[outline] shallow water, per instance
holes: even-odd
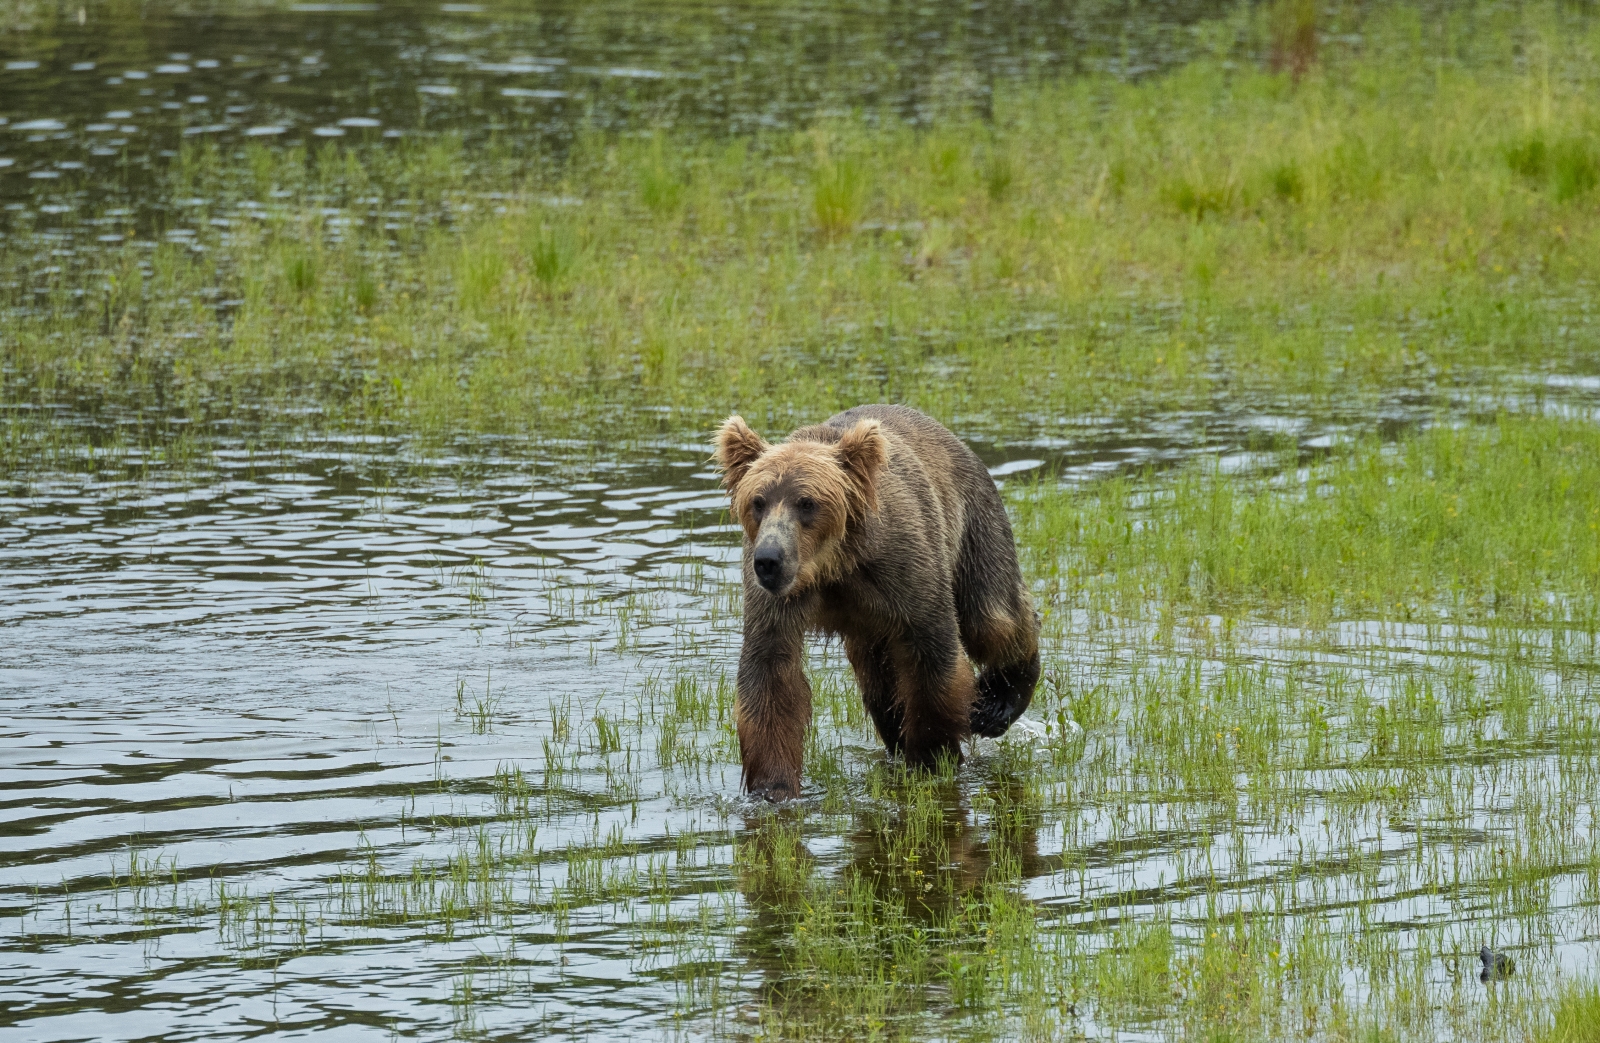
[[[20,1039],[228,1038],[269,1028],[433,1035],[443,1031],[555,1035],[740,1033],[782,975],[765,901],[739,871],[769,814],[741,800],[726,714],[738,644],[737,543],[701,448],[667,443],[621,462],[493,439],[422,459],[398,445],[356,440],[259,454],[227,449],[180,472],[127,460],[98,474],[38,475],[0,498],[0,627],[8,649],[0,674],[0,808],[8,841],[0,858],[0,984],[8,999],[0,1018]],[[1581,859],[1539,883],[1538,909],[1514,910],[1492,885],[1439,889],[1441,852],[1472,880],[1518,827],[1521,803],[1538,792],[1561,804],[1562,751],[1496,735],[1482,760],[1455,773],[1473,799],[1386,818],[1381,796],[1352,805],[1341,796],[1362,774],[1344,769],[1306,772],[1289,786],[1305,798],[1283,807],[1241,788],[1236,811],[1152,790],[1134,818],[1097,769],[1065,767],[1020,833],[1020,892],[1084,947],[1115,945],[1118,927],[1160,913],[1182,937],[1220,909],[1271,910],[1287,925],[1362,928],[1402,953],[1428,946],[1430,988],[1461,990],[1460,955],[1490,939],[1546,972],[1589,970],[1600,931]],[[903,825],[892,797],[829,806],[824,790],[869,794],[883,756],[844,688],[838,652],[816,647],[818,689],[844,692],[818,720],[833,779],[808,798],[801,832],[817,872],[900,873],[881,856]],[[1226,422],[1185,416],[1070,441],[980,448],[1001,481],[1045,468],[1071,480],[1208,451],[1248,466],[1247,434],[1296,426],[1294,418],[1253,416]],[[1494,663],[1503,653],[1486,634],[1348,624],[1331,643],[1265,627],[1241,637],[1248,662],[1366,678],[1378,694],[1415,664]],[[1080,690],[1172,684],[1183,662],[1223,671],[1210,636],[1163,644],[1076,613],[1046,657]],[[978,881],[989,861],[997,795],[1028,786],[1003,748],[986,743],[947,792],[945,880]],[[1076,749],[1084,765],[1135,747],[1124,722],[1094,724]],[[1579,693],[1596,684],[1592,663],[1541,682]],[[1073,1023],[1094,1035],[1119,1020],[1086,1004]],[[1308,450],[1332,433],[1302,430]]]
[[[30,887],[61,888],[99,906],[105,880],[136,846],[249,887],[319,890],[327,876],[366,848],[407,861],[435,847],[429,817],[481,816],[481,782],[499,765],[525,762],[551,699],[594,705],[638,675],[635,657],[614,654],[617,632],[603,605],[642,585],[687,615],[694,589],[676,577],[690,565],[720,570],[730,551],[715,529],[717,501],[691,452],[647,468],[597,468],[587,481],[536,477],[533,459],[434,460],[425,476],[385,492],[374,488],[359,445],[340,453],[304,452],[262,463],[225,455],[208,474],[130,484],[90,478],[47,480],[4,507],[7,656],[4,679],[8,851],[4,889],[22,932],[7,939],[8,1022],[54,1038],[238,1033],[254,1022],[344,1024],[372,1005],[376,1025],[417,1025],[441,1018],[439,954],[402,932],[340,969],[327,965],[337,940],[302,962],[241,974],[212,932],[184,930],[152,940],[145,931],[84,906],[68,943],[65,928],[63,899],[28,914]],[[457,708],[457,681],[495,701],[490,732],[479,735]],[[689,829],[705,810],[646,804],[650,819]],[[640,628],[634,647],[659,649],[669,638],[660,626]],[[112,1013],[132,1003],[143,1010],[133,1022]],[[582,989],[550,997],[577,1008]],[[632,1002],[641,1013],[654,1013],[647,994]],[[569,826],[582,834],[591,823],[579,814]],[[616,959],[601,936],[592,951]]]
[[[748,871],[774,815],[741,800],[726,716],[738,646],[737,544],[701,446],[668,442],[625,453],[482,438],[426,454],[401,442],[350,439],[262,452],[228,447],[177,467],[131,452],[93,470],[6,475],[0,502],[0,1025],[19,1039],[227,1038],[284,1028],[373,1035],[738,1035],[786,983],[784,926]],[[831,107],[883,108],[914,118],[952,100],[979,105],[1001,78],[1102,67],[1129,76],[1184,56],[1191,21],[1218,5],[942,4],[844,11],[828,5],[428,4],[295,4],[196,16],[162,5],[65,5],[0,38],[0,234],[95,251],[101,230],[74,219],[111,208],[172,233],[159,173],[185,139],[284,147],[332,140],[374,149],[441,129],[553,151],[586,123],[628,129],[682,123],[714,133],[792,127]],[[962,894],[991,867],[1005,808],[1022,808],[1016,887],[1078,952],[1111,951],[1122,926],[1170,916],[1180,942],[1195,947],[1220,911],[1272,916],[1286,938],[1326,929],[1386,952],[1345,970],[1351,996],[1369,996],[1375,969],[1416,960],[1421,995],[1479,1012],[1491,997],[1461,965],[1486,941],[1517,953],[1520,982],[1594,970],[1600,932],[1591,781],[1565,750],[1470,705],[1495,693],[1468,682],[1443,726],[1462,761],[1429,777],[1449,785],[1408,799],[1404,766],[1343,761],[1283,774],[1281,792],[1202,800],[1146,766],[1128,718],[1091,721],[1081,741],[1052,733],[1034,761],[987,742],[939,798],[946,813],[938,878]],[[1219,643],[1208,629],[1174,635],[1076,610],[1053,625],[1049,696],[1179,691],[1186,666],[1218,678],[1242,664],[1327,687],[1342,675],[1383,701],[1415,676],[1488,678],[1509,659],[1503,634],[1347,622],[1320,636],[1258,625]],[[1350,427],[1372,427],[1371,400],[1316,410],[1221,397],[1211,410],[1136,418],[1025,418],[1026,440],[974,443],[1001,482],[1069,481],[1215,454],[1227,469],[1250,469],[1261,441],[1292,436],[1310,457]],[[819,732],[799,828],[816,871],[908,883],[885,853],[912,832],[834,650],[818,644]],[[1597,691],[1594,658],[1551,662],[1544,632],[1528,677],[1577,706]],[[1162,1036],[1160,1019],[1096,1005],[1092,994],[1061,1023],[1089,1035]],[[1597,386],[1536,378],[1515,404],[1593,417]],[[1396,389],[1378,407],[1378,426],[1392,433],[1436,417],[1436,389]],[[961,1009],[898,1014],[909,1038],[962,1032]],[[1519,850],[1531,812],[1572,810],[1538,853]],[[1507,402],[1467,394],[1449,407],[1460,418]],[[112,411],[60,423],[118,423]]]
[[[561,149],[584,127],[627,130],[683,126],[714,134],[795,128],[824,111],[879,110],[915,119],[949,103],[985,105],[996,81],[1098,68],[1133,76],[1180,60],[1193,44],[1187,27],[1222,6],[1212,0],[1168,0],[1160,4],[1029,2],[840,5],[831,3],[712,5],[644,2],[444,4],[406,0],[348,4],[86,3],[22,7],[10,17],[21,29],[0,37],[0,233],[70,227],[74,213],[91,210],[148,228],[181,204],[159,193],[160,172],[185,142],[284,147],[335,142],[383,149],[396,138],[450,131],[474,147],[493,141],[531,156]]]

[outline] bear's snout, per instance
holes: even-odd
[[[781,546],[774,542],[759,545],[753,552],[751,561],[753,570],[760,585],[769,591],[778,592],[783,583],[783,574],[784,554]]]

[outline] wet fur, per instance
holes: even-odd
[[[995,485],[979,459],[936,421],[904,406],[871,405],[848,410],[772,446],[737,416],[727,419],[714,443],[734,515],[744,530],[744,637],[737,682],[737,717],[745,789],[779,801],[799,794],[804,736],[811,717],[811,690],[802,670],[804,635],[810,630],[840,636],[885,749],[914,765],[932,766],[942,758],[960,761],[960,742],[971,734],[1001,735],[1027,707],[1039,675],[1038,620],[1020,575],[1011,530]],[[783,549],[785,588],[775,594],[758,582],[751,560],[758,544]]]

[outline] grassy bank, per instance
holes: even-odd
[[[1276,616],[1298,622],[1325,622],[1338,618],[1572,626],[1594,633],[1600,622],[1600,431],[1592,423],[1506,417],[1484,428],[1434,428],[1387,447],[1373,440],[1339,450],[1335,464],[1304,465],[1295,452],[1257,454],[1241,476],[1193,467],[1172,478],[1118,478],[1078,491],[1043,482],[1014,501],[1018,535],[1041,576],[1101,611],[1138,619],[1162,604],[1204,614]]]
[[[57,404],[95,415],[181,418],[191,433],[265,419],[338,429],[693,435],[733,408],[780,428],[864,400],[910,402],[974,431],[1034,433],[1086,412],[1121,414],[1250,399],[1314,413],[1360,409],[1396,391],[1442,399],[1483,392],[1506,374],[1591,371],[1596,335],[1585,305],[1600,257],[1595,92],[1600,31],[1560,9],[1477,7],[1436,24],[1403,7],[1380,10],[1327,44],[1302,80],[1233,59],[1255,31],[1244,16],[1204,28],[1215,55],[1141,84],[1102,79],[999,86],[991,122],[955,108],[924,129],[867,113],[822,122],[804,134],[728,140],[586,135],[562,158],[464,152],[446,139],[304,150],[190,148],[173,162],[171,226],[147,237],[130,228],[122,245],[83,246],[67,259],[11,241],[2,260],[13,315],[1,337],[12,417],[11,458],[22,458]]]

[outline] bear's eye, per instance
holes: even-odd
[[[766,505],[766,501],[764,497],[757,496],[751,502],[752,509],[758,514],[764,512]]]
[[[813,498],[807,497],[803,497],[798,500],[797,506],[800,511],[807,514],[814,512],[816,508],[816,504]]]

